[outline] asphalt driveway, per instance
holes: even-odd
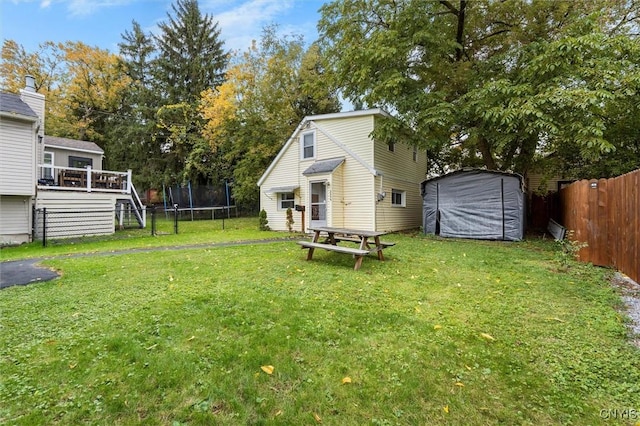
[[[24,285],[51,280],[55,278],[59,277],[58,273],[47,268],[37,264],[42,259],[26,259],[24,260],[0,262],[0,289],[16,285]]]

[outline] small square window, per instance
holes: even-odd
[[[294,208],[295,200],[294,194],[291,192],[287,193],[280,193],[279,196],[279,207],[281,210],[285,210],[289,208]]]
[[[417,160],[418,150],[416,146],[414,146],[413,149],[413,161],[416,162],[417,162]]]
[[[395,152],[395,142],[389,142],[388,144],[388,148],[389,152]]]
[[[391,200],[391,202],[392,206],[403,207],[405,207],[406,199],[406,192],[404,191],[399,190],[395,189],[392,189]]]

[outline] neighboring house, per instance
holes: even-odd
[[[92,142],[49,136],[44,136],[43,142],[44,146],[42,177],[44,179],[55,179],[55,171],[54,167],[64,167],[83,168],[90,166],[95,170],[102,170],[102,164],[104,156],[104,151],[96,144]]]
[[[420,184],[424,180],[427,170],[426,152],[398,141],[392,145],[371,139],[376,121],[388,115],[379,109],[308,116],[299,125],[258,182],[260,189],[260,208],[266,211],[269,228],[276,230],[288,230],[286,214],[287,209],[291,208],[294,214],[294,230],[305,231],[311,226],[327,226],[390,232],[420,227],[422,219],[422,199],[420,193]]]
[[[133,216],[140,226],[145,226],[145,211],[131,182],[131,172],[102,171],[103,150],[94,143],[44,135],[45,119],[45,97],[35,92],[32,81],[27,77],[27,87],[18,94],[0,93],[0,245],[15,244],[31,241],[33,237],[41,238],[46,231],[48,238],[109,234],[115,231],[115,218],[122,224],[126,212]]]
[[[30,241],[32,220],[32,199],[36,194],[36,159],[39,153],[40,143],[44,134],[43,122],[42,118],[44,114],[44,97],[36,93],[23,90],[20,95],[0,93],[0,244],[10,244]]]

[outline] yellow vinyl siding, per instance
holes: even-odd
[[[298,129],[265,175],[261,178],[260,207],[266,211],[270,227],[275,230],[286,230],[286,214],[282,211],[278,211],[277,194],[266,194],[270,188],[296,185],[300,187],[295,191],[296,203],[304,205],[310,210],[309,189],[311,182],[327,182],[327,226],[390,231],[412,228],[420,225],[422,204],[420,193],[420,183],[424,180],[427,169],[425,151],[418,151],[417,161],[413,162],[413,147],[397,144],[395,153],[387,153],[387,145],[373,142],[370,137],[378,111],[373,109],[371,113],[353,114],[348,113],[314,117],[311,121],[303,124],[304,129]],[[316,161],[344,157],[345,161],[332,172],[307,176],[301,174]],[[313,159],[301,159],[300,135],[315,131],[316,154]],[[406,208],[391,208],[391,188],[404,190],[406,194]],[[302,226],[300,212],[294,212],[295,229],[300,230]],[[385,191],[389,196],[377,204],[376,198],[379,191]],[[309,225],[309,214],[307,210],[305,226]],[[377,171],[381,171],[384,176],[376,176]]]
[[[293,192],[295,197],[294,204],[303,204],[301,194],[304,195],[304,189],[301,184],[301,174],[304,169],[301,170],[299,144],[297,140],[289,146],[280,159],[277,166],[271,172],[260,188],[260,205],[267,213],[268,226],[272,229],[283,231],[288,230],[286,223],[286,210],[279,210],[278,193],[266,193],[270,188],[286,186],[301,186]],[[293,229],[297,231],[301,231],[302,221],[302,212],[293,211],[293,216],[294,222]]]
[[[346,147],[368,165],[373,165],[373,152],[369,135],[373,130],[373,126],[374,120],[372,115],[367,116],[355,117],[344,119],[316,120],[317,125],[328,133],[332,137]],[[328,136],[321,131],[317,131],[319,143],[318,150],[318,158],[323,159],[346,155],[345,151],[330,140]]]
[[[351,152],[371,167],[373,158],[372,144],[369,135],[373,129],[373,116],[362,116],[345,119],[317,120],[317,124],[323,131],[318,130],[318,157],[322,159],[340,157],[346,157],[345,161],[341,167],[341,198],[333,197],[332,203],[334,207],[333,223],[328,223],[329,226],[342,226],[357,229],[374,229],[375,223],[374,217],[375,197],[373,190],[374,178],[370,171],[356,159],[350,156]],[[347,152],[330,139],[332,138],[348,148]],[[336,207],[338,202],[340,207]]]
[[[541,174],[537,173],[530,173],[527,178],[527,192],[531,193],[535,193],[541,195],[545,195],[551,192],[558,192],[558,181],[564,180],[559,177],[546,177]]]
[[[383,191],[386,195],[382,201],[376,203],[376,229],[384,231],[391,231],[416,228],[422,224],[422,198],[420,192],[420,183],[426,178],[427,166],[426,150],[418,149],[416,155],[416,161],[413,160],[414,147],[399,140],[395,144],[393,152],[389,150],[388,144],[380,141],[375,141],[373,145],[375,161],[373,166],[383,175],[377,178],[376,192],[379,192],[380,182],[382,182]],[[405,192],[405,207],[393,206],[391,201],[392,189],[400,190]]]
[[[420,185],[402,180],[387,178],[383,178],[383,187],[386,194],[385,198],[376,204],[376,229],[383,231],[392,231],[416,228],[420,226],[422,221],[422,198],[420,194]],[[405,203],[404,207],[392,205],[392,198],[391,194],[393,189],[404,191],[405,195]]]

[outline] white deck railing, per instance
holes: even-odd
[[[88,166],[84,168],[63,167],[39,164],[38,167],[38,189],[70,191],[97,192],[106,192],[127,194],[131,194],[132,184],[131,176],[132,171],[123,172],[100,170],[95,170]]]

